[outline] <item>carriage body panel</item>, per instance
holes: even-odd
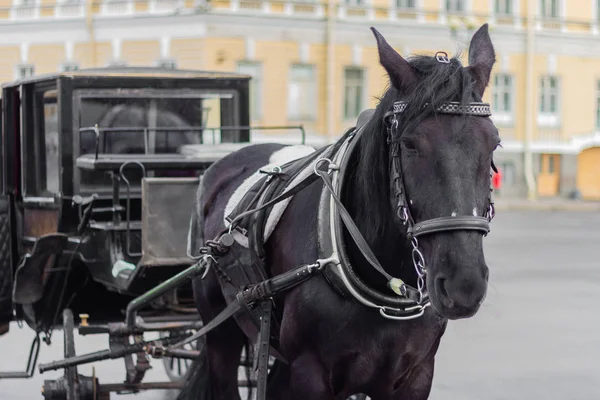
[[[15,318],[24,320],[38,332],[53,327],[55,313],[72,302],[75,312],[88,312],[104,320],[121,319],[120,310],[126,302],[190,265],[184,246],[198,176],[222,154],[223,150],[198,159],[180,151],[186,145],[218,147],[220,143],[247,143],[249,139],[249,76],[232,73],[125,67],[93,69],[35,76],[2,85],[2,191],[0,199],[0,234],[4,240],[0,253],[0,325]],[[106,292],[112,301],[101,310],[93,304]],[[129,275],[119,272],[116,264],[132,269]],[[82,282],[89,282],[89,293],[81,295]],[[66,277],[67,289],[61,295],[61,286]],[[158,223],[164,230],[152,229]]]

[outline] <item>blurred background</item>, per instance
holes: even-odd
[[[492,104],[495,121],[501,132],[504,147],[498,150],[496,162],[501,171],[496,187],[498,195],[513,198],[565,198],[591,200],[600,199],[600,135],[600,43],[598,32],[600,13],[599,1],[530,0],[337,0],[327,2],[263,0],[46,0],[0,0],[0,82],[6,82],[33,75],[105,66],[144,66],[241,72],[252,76],[251,111],[253,125],[305,125],[310,143],[330,143],[354,123],[361,110],[375,106],[387,83],[383,68],[379,65],[375,43],[369,27],[374,25],[402,55],[446,51],[452,55],[461,50],[465,64],[470,36],[483,23],[488,23],[497,53],[497,61],[485,100]]]
[[[0,82],[5,83],[40,75],[102,67],[123,68],[156,67],[171,69],[237,72],[250,75],[250,113],[252,126],[305,126],[308,144],[319,146],[333,142],[354,125],[361,110],[375,107],[388,82],[369,26],[375,26],[401,55],[446,53],[459,54],[466,65],[470,36],[484,23],[489,23],[497,60],[483,101],[489,102],[504,145],[495,152],[495,162],[501,172],[492,178],[498,214],[484,243],[491,273],[488,295],[480,312],[472,319],[450,323],[438,353],[431,399],[491,400],[520,399],[600,399],[600,340],[599,331],[600,271],[596,263],[600,256],[600,55],[600,0],[343,0],[317,1],[245,0],[0,0]],[[33,332],[12,322],[10,334],[0,339],[0,371],[23,369]],[[62,376],[62,370],[23,380],[0,380],[0,400],[28,400],[38,398],[44,380]],[[125,370],[121,360],[83,365],[79,373],[99,376],[102,382],[122,382]],[[107,348],[106,337],[76,337],[78,354]],[[40,363],[62,358],[62,335],[57,333],[52,347],[42,346]],[[153,391],[115,399],[173,400],[175,392]],[[170,367],[155,359],[148,381],[172,379]],[[200,121],[219,121],[221,100],[215,93],[209,104],[215,112]],[[46,121],[56,121],[59,110],[55,102],[43,103]],[[266,133],[274,141],[298,140],[298,132]],[[104,108],[94,105],[82,126],[91,125]],[[59,165],[57,148],[48,150],[48,165]],[[191,125],[200,123],[190,116]]]

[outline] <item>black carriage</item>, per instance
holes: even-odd
[[[305,141],[302,127],[251,128],[249,116],[249,76],[230,73],[136,68],[103,68],[33,77],[4,85],[2,92],[2,148],[0,214],[0,331],[7,330],[9,321],[23,321],[37,333],[25,371],[0,373],[0,378],[27,378],[33,375],[41,340],[49,343],[54,329],[61,326],[65,332],[65,358],[75,357],[73,341],[74,315],[79,317],[79,334],[109,333],[111,350],[81,357],[81,363],[111,358],[124,358],[127,370],[125,383],[98,386],[97,378],[78,376],[76,366],[65,367],[65,378],[46,382],[43,395],[48,399],[106,399],[111,391],[135,391],[144,389],[178,387],[178,376],[171,375],[173,382],[142,383],[149,356],[166,357],[168,370],[173,361],[193,358],[197,352],[193,348],[166,355],[152,342],[143,342],[143,332],[158,331],[166,343],[180,340],[201,326],[192,297],[189,281],[173,291],[157,291],[156,286],[179,279],[177,274],[193,264],[185,248],[189,222],[199,178],[206,168],[226,154],[250,143],[252,133],[268,128],[296,132],[299,143]],[[39,369],[44,370],[64,368],[60,361]]]

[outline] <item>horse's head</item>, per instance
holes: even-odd
[[[390,166],[390,190],[397,223],[403,226],[403,231],[411,231],[417,237],[409,236],[420,251],[414,253],[417,265],[423,259],[426,272],[425,281],[432,305],[442,316],[452,319],[469,317],[477,312],[486,295],[488,278],[488,268],[484,259],[482,239],[485,234],[492,209],[490,201],[490,176],[493,152],[499,144],[499,134],[489,117],[487,106],[479,104],[489,81],[495,55],[486,24],[475,33],[469,46],[469,67],[463,67],[458,59],[439,54],[434,57],[419,56],[407,61],[393,49],[377,31],[373,29],[378,45],[380,62],[388,73],[392,86],[385,95],[382,104],[395,104],[396,112],[387,113],[385,123],[387,129]]]

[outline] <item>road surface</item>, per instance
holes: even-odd
[[[576,212],[502,211],[493,222],[491,234],[485,239],[486,257],[491,271],[489,293],[479,313],[471,319],[450,322],[437,356],[434,383],[430,400],[518,400],[522,399],[567,400],[600,399],[600,257],[600,213]],[[13,326],[10,333],[0,339],[0,370],[23,368],[32,335],[27,328],[20,330]],[[44,380],[60,376],[59,371],[36,376],[29,380],[0,381],[0,400],[28,400],[43,399],[39,392]],[[102,383],[122,381],[124,374],[121,360],[95,363],[96,373]],[[78,353],[103,349],[108,344],[105,337],[77,337],[76,348]],[[56,331],[52,348],[42,345],[40,361],[45,362],[62,357],[61,331]],[[173,392],[155,391],[136,395],[112,396],[117,400],[162,400],[175,398]],[[155,360],[147,380],[166,380],[162,363]],[[91,366],[78,367],[81,374],[91,375]]]

